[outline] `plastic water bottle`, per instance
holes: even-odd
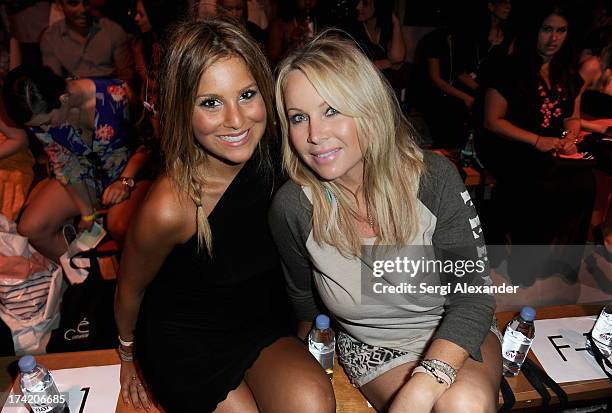
[[[323,314],[319,314],[316,318],[314,327],[309,334],[308,341],[309,349],[310,353],[314,356],[321,365],[330,379],[330,381],[333,377],[334,358],[335,348],[335,335],[333,331],[330,327],[330,321],[329,317]]]
[[[49,371],[44,367],[37,364],[35,358],[30,355],[26,355],[19,360],[18,365],[21,372],[20,381],[20,386],[23,398],[27,403],[33,413],[70,413],[65,395],[60,393]]]
[[[610,357],[612,354],[612,303],[608,303],[602,310],[592,330],[592,336],[595,343],[604,357]],[[587,340],[586,345],[587,350],[592,354],[589,340]]]
[[[535,336],[535,327],[533,321],[537,312],[531,307],[523,307],[519,316],[515,317],[508,325],[504,334],[502,346],[503,372],[505,376],[512,377],[517,375],[528,353]]]

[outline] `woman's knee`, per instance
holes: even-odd
[[[474,413],[492,413],[496,411],[497,402],[496,395],[486,389],[472,386],[461,386],[460,388],[450,389],[439,399],[435,406],[434,412],[439,413],[467,412]]]
[[[49,234],[53,232],[58,230],[58,228],[52,228],[52,227],[47,220],[41,219],[33,214],[24,214],[20,220],[17,226],[17,232],[23,236],[29,239],[36,239]]]
[[[309,375],[299,382],[299,386],[290,398],[291,400],[292,408],[287,411],[308,413],[306,412],[318,412],[323,413],[327,412],[331,413],[335,412],[335,397],[331,383],[326,377],[324,381],[317,377],[313,377]]]

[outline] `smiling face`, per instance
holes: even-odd
[[[82,32],[88,31],[91,24],[90,5],[88,0],[63,0],[61,3],[63,12],[64,12],[66,24],[76,30]]]
[[[550,60],[561,48],[567,37],[568,23],[564,17],[554,14],[547,17],[543,22],[538,33],[538,39],[537,46],[538,54],[546,60]]]
[[[327,181],[336,181],[352,190],[360,186],[363,180],[363,156],[358,139],[355,119],[342,114],[330,106],[320,95],[304,74],[300,71],[294,70],[287,75],[285,87],[283,91],[289,126],[289,140],[302,162],[308,166],[321,179]]]
[[[239,165],[245,163],[252,155],[264,133],[266,126],[266,110],[264,102],[253,76],[242,59],[238,57],[229,57],[217,61],[204,71],[199,83],[193,111],[192,122],[193,132],[196,139],[208,154],[211,162],[217,161],[227,165]]]

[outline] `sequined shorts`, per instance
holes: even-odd
[[[343,331],[341,329],[338,333],[337,342],[338,358],[351,382],[356,387],[360,387],[366,384],[390,370],[403,364],[419,361],[423,355],[419,353],[369,345],[362,342]],[[498,328],[496,318],[493,318],[490,331],[494,333],[501,342],[502,336]]]

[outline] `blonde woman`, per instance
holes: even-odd
[[[283,163],[291,179],[279,191],[274,199],[269,218],[273,235],[280,251],[291,296],[299,318],[298,336],[305,337],[318,310],[314,296],[318,295],[338,323],[338,356],[346,372],[377,410],[395,412],[464,411],[477,412],[495,412],[501,372],[500,344],[492,324],[495,305],[493,295],[457,293],[403,294],[401,304],[380,295],[378,305],[365,305],[369,278],[377,264],[366,257],[369,245],[419,245],[445,251],[468,251],[467,259],[485,262],[482,235],[475,210],[453,165],[440,156],[420,150],[392,92],[375,67],[350,41],[324,34],[302,49],[292,53],[280,64],[276,86],[276,98],[283,140]],[[462,278],[463,282],[482,287],[491,283],[486,266],[482,271]],[[383,277],[380,282],[391,284],[391,278]]]
[[[222,19],[183,24],[175,29],[162,70],[160,91],[161,145],[166,158],[165,172],[154,184],[129,231],[120,269],[115,310],[120,339],[122,397],[125,403],[148,408],[151,404],[147,387],[166,412],[194,411],[209,412],[334,412],[333,390],[328,379],[302,343],[286,335],[281,324],[280,264],[266,221],[267,210],[276,184],[270,158],[270,147],[274,139],[271,74],[265,58],[255,43],[235,25]],[[142,377],[134,364],[134,356],[142,371]]]

